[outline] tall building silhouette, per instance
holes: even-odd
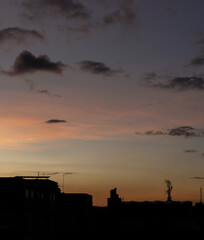
[[[108,203],[107,201],[108,207],[116,207],[120,206],[122,201],[120,197],[119,199],[119,195],[117,193],[117,188],[113,188],[115,189],[111,189],[110,192],[110,198],[107,199]]]

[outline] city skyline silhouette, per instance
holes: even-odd
[[[182,202],[173,200],[169,192],[172,187],[170,180],[165,180],[167,184],[167,201],[145,201],[141,202],[135,201],[125,201],[120,196],[116,188],[110,189],[109,195],[107,199],[107,206],[103,207],[93,206],[93,196],[87,193],[67,193],[61,192],[58,183],[49,179],[49,176],[30,176],[0,177],[0,233],[4,240],[14,239],[43,240],[63,238],[68,231],[69,237],[82,238],[88,237],[92,239],[98,237],[117,237],[122,236],[131,237],[136,234],[141,234],[146,237],[152,236],[161,236],[170,228],[169,236],[181,236],[185,237],[190,236],[195,237],[202,233],[204,225],[203,212],[204,214],[204,205],[201,201],[194,205],[189,201]]]

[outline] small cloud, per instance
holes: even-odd
[[[112,69],[104,64],[105,63],[93,61],[87,60],[85,60],[83,61],[76,63],[80,66],[81,70],[89,72],[95,74],[100,74],[108,76],[111,76],[117,73],[120,73],[124,71],[122,70],[116,70]]]
[[[19,44],[23,44],[27,43],[28,39],[30,41],[32,41],[34,38],[35,40],[44,41],[44,37],[42,34],[35,30],[22,29],[22,28],[15,27],[11,27],[9,28],[5,28],[1,30],[0,31],[0,46],[5,44],[12,43]]]
[[[65,120],[53,119],[49,119],[51,120],[47,120],[46,123],[50,124],[55,123],[64,123],[68,122]]]
[[[86,34],[90,33],[90,28],[91,30],[92,25],[84,25],[76,27],[68,26],[67,27],[68,34],[71,33],[79,33]]]
[[[204,65],[204,57],[197,57],[193,59],[192,59],[190,63],[190,65],[197,66],[199,66]]]
[[[149,73],[145,73],[144,79],[147,81],[157,79],[157,74],[154,72],[147,72]]]
[[[201,136],[200,134],[201,132],[190,126],[181,126],[181,127],[170,129],[167,131],[168,135],[175,136],[184,136],[186,137]],[[202,132],[202,134],[203,136],[204,132]]]
[[[145,79],[147,85],[151,87],[173,90],[178,90],[182,91],[187,90],[193,90],[191,89],[198,90],[204,90],[204,79],[201,77],[191,76],[193,77],[175,77],[165,82],[156,82],[156,76],[149,76],[149,78],[147,79]]]
[[[204,179],[204,177],[200,177],[196,176],[197,177],[191,177],[191,179],[200,179],[200,180]]]
[[[109,14],[104,17],[104,25],[106,26],[111,25],[117,23],[119,23],[123,25],[129,25],[127,26],[133,25],[137,16],[136,12],[131,9],[124,8],[124,9],[117,10]]]
[[[26,79],[24,80],[27,85],[28,85],[30,90],[35,92],[38,93],[47,95],[51,97],[60,97],[62,96],[56,94],[52,94],[46,89],[44,89],[40,90],[42,89],[37,89],[37,87],[38,85],[31,80],[30,79]]]
[[[50,175],[50,176],[59,174],[59,172],[47,172],[46,175]]]
[[[148,131],[141,133],[143,132],[135,132],[135,134],[140,135],[159,136],[157,135],[171,136],[175,136],[192,137],[204,137],[204,130],[202,129],[197,129],[190,126],[180,126],[180,127],[169,129],[165,130],[167,131],[156,130],[152,130]]]
[[[63,172],[64,175],[68,175],[75,174],[73,172]]]
[[[69,43],[71,39],[72,36],[75,36],[79,38],[80,39],[84,36],[89,35],[92,30],[97,28],[97,24],[94,24],[90,23],[88,24],[84,24],[77,26],[70,26],[70,25],[66,27],[67,33],[67,42]]]
[[[119,24],[128,27],[138,27],[139,25],[139,18],[138,14],[134,5],[134,1],[130,0],[120,0],[118,5],[116,9],[110,13],[105,16],[104,16],[103,20],[104,26],[108,26],[114,24]]]
[[[21,4],[21,5],[25,10],[21,16],[25,17],[30,20],[37,20],[42,19],[46,17],[53,17],[53,15],[57,15],[58,17],[62,17],[62,16],[69,19],[83,19],[90,18],[91,14],[91,13],[80,1],[70,0],[23,0]]]
[[[45,94],[50,95],[49,91],[45,89],[41,90],[38,90],[36,91],[42,94]]]
[[[159,130],[155,131],[151,130],[144,132],[144,135],[166,135],[166,133]]]
[[[39,55],[38,57],[34,56],[31,52],[24,50],[17,56],[15,60],[11,70],[9,71],[1,71],[2,73],[7,74],[11,76],[21,75],[23,74],[32,73],[38,71],[46,71],[58,74],[61,74],[65,67],[67,67],[68,66],[59,61],[57,62],[52,62],[48,56],[46,55]]]
[[[192,149],[188,149],[183,151],[186,153],[194,153],[198,152],[198,150]]]
[[[44,89],[40,90],[36,90],[37,93],[38,91],[38,93],[47,95],[51,97],[62,97],[60,95],[56,94],[51,94],[47,89]]]
[[[64,175],[70,175],[75,173],[72,172],[47,172],[42,174],[46,175],[50,175],[49,176],[61,174]]]

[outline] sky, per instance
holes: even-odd
[[[37,175],[50,175],[50,180],[57,181],[62,190],[64,174],[64,192],[92,193],[94,205],[105,206],[110,189],[117,187],[119,195],[126,201],[142,201],[167,200],[165,179],[169,179],[173,184],[172,199],[178,201],[199,201],[200,187],[204,187],[204,104],[204,17],[203,12],[204,4],[203,0],[74,0],[2,0],[0,4],[0,164],[0,176]]]

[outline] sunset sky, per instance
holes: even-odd
[[[117,187],[119,195],[126,200],[145,201],[166,200],[164,179],[170,179],[174,188],[172,194],[174,200],[199,202],[199,188],[204,186],[204,116],[204,0],[198,0],[1,0],[0,6],[0,176],[7,176],[47,174],[62,187],[63,173],[65,178],[64,192],[79,192],[92,194],[94,205],[105,205],[111,188]]]

